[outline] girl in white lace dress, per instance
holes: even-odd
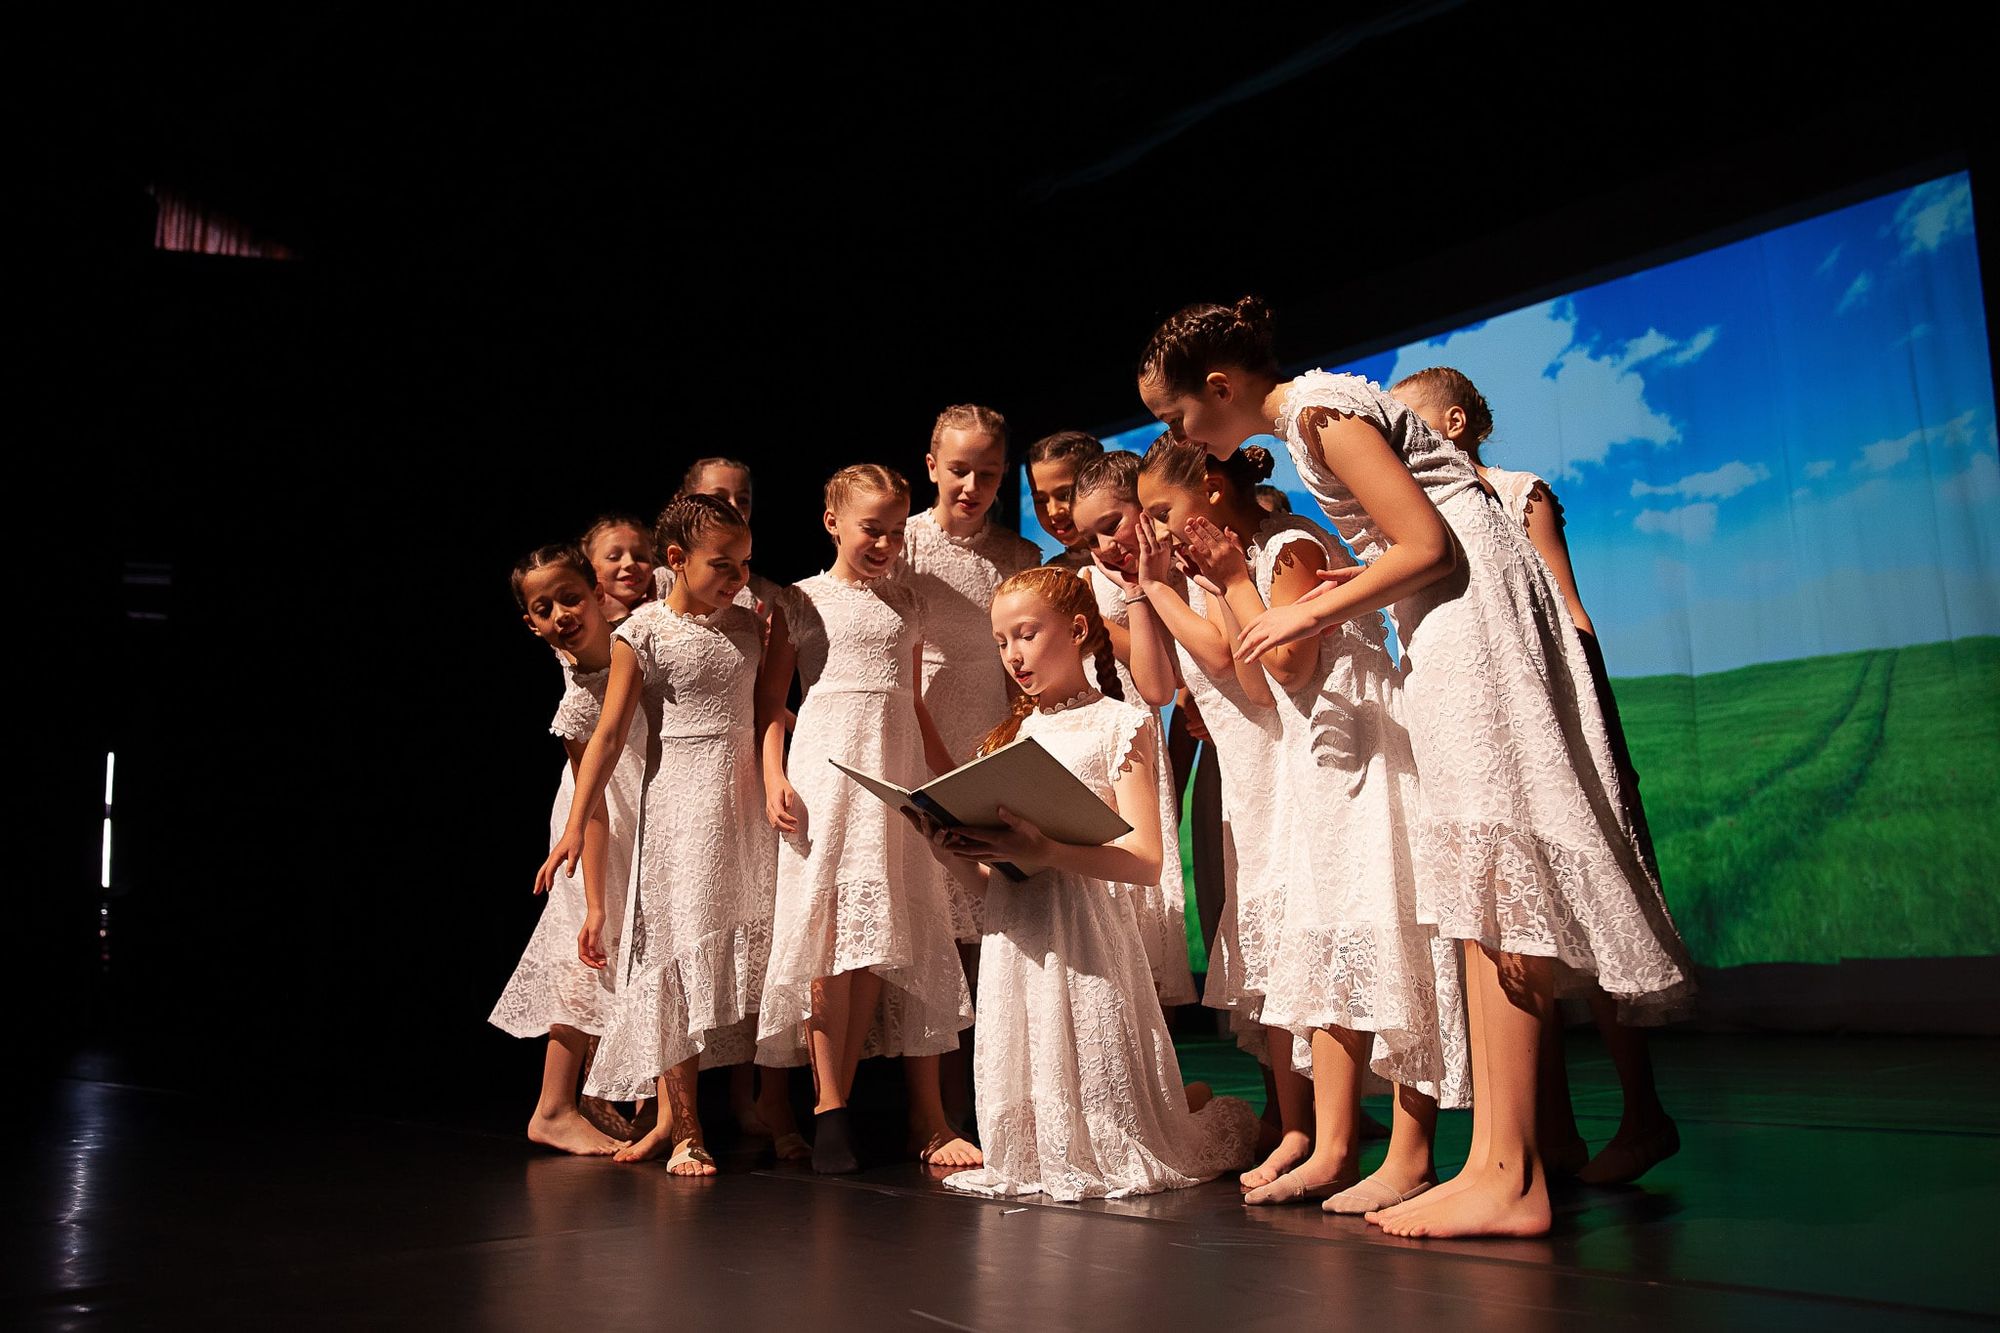
[[[1082,542],[1090,545],[1092,561],[1078,572],[1090,588],[1113,649],[1121,699],[1144,703],[1149,697],[1132,674],[1135,656],[1157,675],[1156,697],[1170,697],[1182,686],[1170,643],[1136,583],[1137,526],[1142,517],[1137,498],[1138,455],[1125,451],[1109,451],[1088,459],[1077,469],[1072,492],[1072,515]],[[1142,936],[1163,1007],[1189,1003],[1196,999],[1189,964],[1185,881],[1179,841],[1180,794],[1185,788],[1186,770],[1172,761],[1173,736],[1155,761],[1155,778],[1161,786],[1167,822],[1162,847],[1163,866],[1157,892],[1136,897]],[[1094,660],[1086,660],[1086,673],[1093,688],[1102,688]],[[1176,710],[1175,725],[1182,723],[1181,710]]]
[[[536,891],[548,895],[530,942],[488,1020],[517,1038],[547,1036],[542,1092],[527,1131],[531,1141],[572,1153],[607,1156],[623,1146],[578,1113],[578,1084],[593,1036],[600,1033],[615,1000],[616,970],[609,967],[602,945],[618,950],[643,774],[643,746],[639,760],[622,768],[588,826],[580,874],[568,873],[537,884]],[[561,545],[538,549],[516,564],[512,588],[528,627],[566,659],[565,691],[550,728],[569,751],[551,819],[550,840],[555,843],[570,820],[575,769],[596,724],[611,658],[610,631],[599,606],[594,571],[578,547]],[[599,942],[586,951],[584,939]]]
[[[1261,1018],[1266,977],[1283,909],[1284,877],[1290,867],[1284,853],[1277,797],[1283,782],[1283,725],[1261,673],[1237,670],[1229,647],[1240,627],[1230,603],[1193,579],[1174,580],[1167,550],[1156,537],[1153,487],[1142,470],[1138,483],[1140,501],[1148,516],[1134,528],[1138,549],[1136,583],[1154,617],[1175,646],[1179,674],[1203,717],[1221,769],[1224,832],[1225,897],[1209,958],[1204,1004],[1226,1011],[1238,1044],[1269,1068],[1270,1094],[1266,1115],[1276,1112],[1279,1137],[1265,1160],[1241,1178],[1245,1190],[1262,1189],[1308,1157],[1314,1133],[1311,1083],[1293,1068],[1291,1033],[1264,1027]],[[1138,668],[1135,656],[1135,677],[1149,702],[1162,698],[1163,683],[1153,670]],[[1264,561],[1259,591],[1267,593],[1275,564]],[[1250,532],[1253,562],[1257,534]]]
[[[748,523],[752,521],[753,485],[751,469],[746,463],[727,457],[715,456],[700,459],[690,465],[674,498],[678,500],[693,495],[707,495],[727,503]],[[752,607],[767,626],[779,585],[753,569],[736,600]],[[654,570],[656,595],[665,597],[675,576],[660,554],[661,563]]]
[[[918,693],[923,616],[917,590],[895,575],[909,513],[909,485],[897,472],[871,464],[841,469],[827,484],[824,522],[836,545],[833,567],[779,593],[757,695],[767,816],[781,834],[773,947],[760,1014],[760,1042],[795,1034],[809,1041],[816,1089],[814,1167],[831,1173],[857,1170],[846,1109],[857,1061],[867,1054],[933,1057],[958,1046],[958,1032],[971,1023],[970,997],[953,939],[948,897],[920,838],[882,804],[832,766],[831,759],[910,787],[949,764]],[[938,1165],[970,1165],[979,1150],[959,1138],[944,1115],[933,1059],[910,1076],[912,1130]],[[795,670],[804,692],[789,758],[784,747],[783,705]]]
[[[1004,578],[1042,562],[1036,546],[991,520],[991,510],[1006,473],[1005,419],[991,409],[968,404],[946,408],[935,423],[925,464],[938,492],[936,504],[911,519],[906,530],[906,573],[924,606],[922,698],[954,764],[968,760],[981,740],[1010,710],[1007,678],[992,652],[989,615],[994,590]],[[955,939],[976,946],[982,933],[975,900],[950,880]]]
[[[1028,450],[1025,464],[1033,512],[1038,524],[1064,548],[1049,564],[1079,571],[1092,564],[1090,537],[1079,529],[1073,514],[1075,480],[1084,465],[1104,452],[1101,442],[1087,432],[1066,430],[1038,439]]]
[[[1332,1211],[1362,1212],[1366,1203],[1395,1203],[1428,1187],[1434,1178],[1431,1151],[1437,1104],[1464,1105],[1468,1079],[1459,971],[1452,947],[1417,921],[1416,889],[1406,845],[1417,802],[1414,765],[1397,706],[1400,681],[1379,617],[1272,652],[1261,665],[1234,664],[1243,698],[1274,713],[1282,730],[1275,775],[1270,901],[1254,977],[1274,1062],[1311,1070],[1311,1154],[1245,1196],[1251,1205],[1326,1198]],[[1169,531],[1201,574],[1192,596],[1214,591],[1239,623],[1296,600],[1317,586],[1316,572],[1349,559],[1330,535],[1305,518],[1263,509],[1254,487],[1275,465],[1268,451],[1252,446],[1215,461],[1198,444],[1162,437],[1141,464],[1140,491],[1147,513]],[[1382,1170],[1358,1187],[1362,1081],[1369,1068],[1397,1086],[1391,1146]]]
[[[586,531],[579,543],[595,572],[600,607],[607,621],[615,627],[640,605],[653,600],[656,594],[654,575],[656,562],[651,528],[629,514],[615,513],[601,516]]]
[[[768,958],[776,846],[763,818],[754,733],[754,687],[762,649],[762,629],[753,611],[733,602],[747,574],[751,532],[734,509],[707,496],[671,504],[661,516],[656,535],[677,575],[667,600],[642,605],[616,632],[603,720],[578,771],[578,801],[565,837],[551,853],[545,875],[576,856],[582,821],[623,752],[627,726],[642,716],[657,739],[647,765],[630,965],[588,1082],[591,1092],[632,1100],[657,1092],[663,1110],[654,1129],[618,1155],[621,1161],[649,1160],[673,1147],[668,1169],[678,1175],[713,1175],[695,1105],[695,1082],[704,1052],[720,1046],[728,1064],[745,1057]],[[775,1083],[763,1114],[785,1122],[782,1085]]]
[[[1321,507],[1367,566],[1359,575],[1264,614],[1243,630],[1237,653],[1246,660],[1392,604],[1405,655],[1405,710],[1421,785],[1420,812],[1412,842],[1420,916],[1448,937],[1465,941],[1475,1100],[1473,1156],[1453,1182],[1370,1218],[1401,1235],[1545,1234],[1551,1216],[1534,1115],[1540,1031],[1553,995],[1553,959],[1594,975],[1612,995],[1635,1000],[1678,992],[1689,983],[1670,946],[1671,924],[1617,796],[1617,777],[1582,649],[1545,565],[1478,483],[1470,461],[1406,408],[1358,377],[1313,372],[1281,383],[1263,303],[1247,298],[1234,307],[1190,307],[1158,329],[1141,363],[1140,395],[1171,431],[1225,457],[1254,434],[1280,435]]]
[[[993,633],[1023,693],[1014,715],[986,740],[992,749],[1020,735],[1033,737],[1131,825],[1131,832],[1107,846],[1076,846],[1052,842],[1032,826],[1010,817],[1004,829],[941,831],[918,817],[937,855],[985,899],[988,927],[981,958],[981,1031],[974,1058],[984,1166],[945,1178],[951,1188],[992,1195],[1046,1194],[1060,1200],[1137,1195],[1190,1186],[1248,1162],[1256,1126],[1247,1103],[1210,1096],[1202,1085],[1185,1088],[1138,933],[1130,885],[1157,882],[1163,833],[1151,756],[1160,744],[1156,715],[1098,693],[1085,683],[1084,660],[1094,655],[1104,680],[1115,689],[1109,645],[1087,589],[1067,570],[1039,567],[1004,582],[993,606]],[[977,859],[1006,859],[1048,867],[1022,882],[991,874]]]
[[[1631,757],[1595,628],[1581,601],[1565,538],[1561,503],[1548,483],[1536,473],[1495,468],[1482,461],[1481,450],[1493,427],[1492,412],[1480,391],[1463,373],[1448,367],[1429,367],[1392,385],[1391,395],[1410,406],[1436,433],[1463,449],[1510,519],[1519,525],[1548,566],[1585,649],[1619,775],[1620,792],[1646,864],[1657,878],[1659,871]],[[1628,1006],[1626,1013],[1594,984],[1583,992],[1621,1084],[1622,1113],[1615,1135],[1593,1159],[1577,1129],[1563,1059],[1563,1026],[1557,1020],[1545,1031],[1539,1115],[1544,1156],[1552,1169],[1594,1185],[1634,1181],[1680,1149],[1677,1126],[1659,1099],[1645,1026],[1679,1017],[1668,1005]]]

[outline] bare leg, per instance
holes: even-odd
[[[1550,1004],[1540,1050],[1537,1093],[1537,1132],[1548,1171],[1555,1176],[1574,1176],[1588,1158],[1588,1148],[1576,1125],[1565,1056],[1565,1043],[1560,1004]]]
[[[1295,1166],[1278,1175],[1270,1184],[1247,1192],[1243,1202],[1251,1205],[1293,1202],[1308,1198],[1319,1198],[1353,1184],[1359,1176],[1359,1143],[1358,1127],[1361,1080],[1372,1035],[1344,1029],[1317,1030],[1312,1034],[1313,1074],[1307,1101],[1314,1128],[1309,1153]],[[1285,1033],[1287,1049],[1291,1038]]]
[[[1465,963],[1465,987],[1468,1016],[1468,1051],[1471,1068],[1475,1110],[1470,1144],[1466,1159],[1458,1174],[1429,1192],[1426,1202],[1443,1200],[1472,1182],[1466,1168],[1486,1157],[1488,1123],[1476,1113],[1477,1100],[1489,1083],[1486,1050],[1480,1038],[1484,1030],[1485,993],[1472,984],[1476,955],[1481,954],[1481,946],[1471,941],[1463,941],[1462,947]]]
[[[1437,1101],[1412,1087],[1398,1085],[1394,1088],[1389,1149],[1377,1170],[1353,1188],[1329,1200],[1323,1207],[1330,1213],[1359,1214],[1389,1206],[1422,1193],[1436,1185],[1434,1151]]]
[[[590,1038],[575,1028],[559,1025],[552,1027],[546,1045],[543,1081],[538,1103],[527,1129],[527,1137],[534,1143],[572,1154],[605,1156],[615,1153],[623,1145],[589,1123],[577,1110],[577,1088]]]
[[[1616,1134],[1578,1174],[1578,1179],[1591,1184],[1625,1183],[1634,1180],[1680,1149],[1677,1127],[1659,1099],[1646,1029],[1622,1025],[1618,1020],[1615,1000],[1597,990],[1589,997],[1594,1018],[1619,1079],[1624,1104]]]
[[[650,1134],[616,1154],[618,1161],[632,1162],[651,1160],[672,1148],[687,1146],[699,1149],[705,1143],[695,1104],[700,1059],[697,1054],[676,1065],[658,1078],[658,1090],[661,1107],[659,1122]],[[671,1167],[674,1174],[688,1176],[715,1175],[714,1165],[697,1159]]]
[[[946,1116],[940,1093],[939,1072],[940,1056],[904,1056],[911,1137],[921,1161],[930,1166],[960,1169],[983,1165],[983,1155],[979,1148],[962,1137]]]
[[[1278,1109],[1280,1134],[1277,1144],[1262,1164],[1239,1177],[1240,1186],[1246,1192],[1271,1185],[1283,1174],[1298,1167],[1313,1150],[1313,1083],[1293,1069],[1291,1063],[1292,1035],[1283,1029],[1265,1028],[1270,1061],[1269,1075],[1273,1091],[1272,1102]]]
[[[955,1126],[970,1123],[973,1109],[971,1078],[973,1029],[962,1030],[958,1048],[943,1055],[940,1062],[941,1093],[947,1119]],[[970,992],[976,1001],[980,948],[979,944],[960,944],[958,950]]]
[[[1469,959],[1467,986],[1484,990],[1483,1007],[1473,1040],[1486,1046],[1486,1085],[1475,1089],[1475,1138],[1480,1121],[1485,1121],[1484,1155],[1466,1164],[1463,1187],[1446,1196],[1435,1190],[1397,1207],[1367,1216],[1389,1234],[1418,1237],[1535,1236],[1546,1234],[1552,1223],[1545,1176],[1537,1151],[1535,1086],[1541,1034],[1554,996],[1551,959],[1490,952],[1482,947]]]
[[[815,1115],[846,1105],[846,1086],[841,1075],[844,1045],[847,1033],[853,973],[843,973],[813,982],[812,1014],[808,1033],[810,1057],[815,1083]]]
[[[851,977],[846,1029],[840,1056],[840,1099],[843,1106],[851,1095],[859,1059],[878,1009],[883,984],[880,975],[866,968],[846,974]]]

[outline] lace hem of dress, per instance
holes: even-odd
[[[620,1002],[593,1062],[586,1088],[586,1094],[619,1101],[652,1096],[655,1077],[690,1057],[706,1053],[716,1033],[742,1023],[756,1014],[763,979],[761,963],[770,955],[770,924],[756,922],[726,927],[674,951],[670,957],[640,962],[634,976],[622,989]]]
[[[1594,975],[1600,987],[1634,1013],[1679,1011],[1693,994],[1695,980],[1662,941],[1673,936],[1670,924],[1663,934],[1653,917],[1666,921],[1665,907],[1650,883],[1634,883],[1625,869],[1543,840],[1521,828],[1498,822],[1472,824],[1428,818],[1420,820],[1412,844],[1418,879],[1420,920],[1434,924],[1442,937],[1474,941],[1501,952],[1554,958],[1576,972]],[[1591,905],[1636,900],[1638,909],[1590,918]],[[1636,846],[1631,849],[1633,865],[1641,864]]]

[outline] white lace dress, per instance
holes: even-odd
[[[781,586],[757,573],[752,573],[734,600],[735,604],[754,611],[767,625],[774,599]],[[672,569],[663,564],[656,567],[653,577],[655,593],[658,600],[664,601],[676,581],[676,575]]]
[[[971,1023],[971,1000],[953,938],[950,910],[936,863],[907,821],[832,766],[830,758],[909,787],[927,777],[913,694],[913,659],[923,617],[915,588],[891,574],[856,586],[824,572],[780,592],[777,601],[797,657],[804,694],[786,766],[799,800],[799,829],[780,840],[773,946],[758,1027],[760,1048],[777,1037],[803,1044],[815,980],[865,967],[884,979],[882,1010],[864,1048],[864,1055],[926,1055],[957,1048],[957,1032]]]
[[[582,870],[556,878],[527,947],[489,1017],[489,1022],[516,1037],[543,1036],[553,1024],[568,1026],[593,1035],[601,1034],[615,1002],[622,950],[629,946],[633,854],[640,817],[648,736],[643,719],[635,716],[622,757],[606,787],[605,802],[611,836],[606,858],[604,947],[612,960],[603,971],[587,967],[578,957],[577,938],[585,919],[586,903]],[[577,674],[564,667],[565,691],[549,727],[552,735],[586,744],[597,727],[610,670]],[[566,758],[550,822],[550,848],[559,841],[566,827],[574,794],[574,775]]]
[[[1176,645],[1183,677],[1210,735],[1220,769],[1224,843],[1224,899],[1209,957],[1204,1004],[1230,1012],[1230,1026],[1241,1048],[1268,1063],[1267,1039],[1260,1026],[1263,997],[1284,908],[1285,880],[1291,869],[1278,802],[1286,768],[1283,719],[1276,709],[1255,706],[1246,698],[1233,670],[1211,679],[1184,646]],[[1285,515],[1270,515],[1246,545],[1245,552],[1258,593],[1268,603],[1278,549],[1264,543],[1284,529]],[[1206,614],[1207,597],[1198,584],[1188,584],[1187,601],[1197,614]]]
[[[987,933],[981,951],[979,1039],[975,1048],[975,1093],[985,1166],[946,1177],[947,1187],[991,1195],[1047,1194],[1058,1200],[1139,1195],[1196,1184],[1248,1164],[1257,1128],[1249,1106],[1236,1098],[1216,1097],[1198,1112],[1188,1111],[1181,1073],[1140,942],[1130,889],[1051,869],[1018,884],[995,875],[986,895]],[[1158,719],[1146,710],[1091,693],[1068,705],[1024,718],[1021,735],[1034,737],[1104,801],[1115,805],[1114,784],[1147,729],[1158,746]]]
[[[1162,874],[1158,883],[1133,896],[1141,933],[1162,1006],[1191,1003],[1196,997],[1189,965],[1185,917],[1186,890],[1179,841],[1180,802],[1164,743],[1154,748],[1155,779],[1161,795],[1163,842]],[[1122,591],[1091,564],[1079,572],[1092,589],[1101,617],[1107,621],[1129,629],[1130,613]],[[1127,663],[1114,663],[1123,701],[1145,707]],[[1094,689],[1100,687],[1094,659],[1085,659],[1086,675]]]
[[[1304,480],[1335,525],[1365,562],[1386,550],[1386,538],[1344,484],[1322,463],[1302,432],[1318,415],[1359,417],[1383,433],[1442,514],[1464,555],[1453,574],[1393,607],[1405,659],[1405,711],[1421,784],[1420,811],[1412,841],[1420,917],[1448,938],[1476,940],[1502,951],[1555,958],[1597,978],[1607,992],[1639,1007],[1683,1002],[1690,983],[1657,880],[1647,869],[1619,794],[1618,777],[1582,645],[1548,570],[1522,531],[1480,487],[1468,456],[1430,430],[1414,413],[1360,377],[1314,371],[1291,382],[1276,423]]]
[[[1384,1080],[1413,1087],[1450,1107],[1469,1105],[1470,1087],[1462,972],[1457,944],[1417,920],[1417,892],[1409,846],[1419,802],[1415,763],[1401,712],[1401,673],[1388,652],[1382,619],[1373,615],[1346,623],[1341,634],[1320,636],[1316,661],[1296,690],[1273,689],[1284,732],[1278,802],[1281,846],[1287,859],[1283,913],[1266,976],[1262,1022],[1294,1033],[1293,1063],[1309,1073],[1311,1032],[1333,1026],[1374,1033],[1369,1067]],[[1275,568],[1287,546],[1309,545],[1329,567],[1353,563],[1334,538],[1307,518],[1276,515],[1258,534],[1259,564]]]
[[[642,710],[658,740],[645,785],[644,813],[637,854],[637,899],[627,973],[588,1078],[587,1093],[615,1101],[653,1096],[656,1077],[690,1057],[737,1062],[750,1056],[751,1028],[768,964],[775,875],[775,836],[765,819],[754,729],[754,689],[764,634],[753,610],[732,604],[709,616],[683,616],[662,601],[641,605],[614,633],[635,652],[642,686]]]
[[[922,694],[934,724],[956,764],[970,760],[987,734],[1009,714],[1011,703],[1006,673],[994,643],[990,612],[996,589],[1008,576],[1040,564],[1040,552],[1033,544],[989,520],[971,537],[947,534],[931,509],[914,516],[907,525],[904,576],[916,589],[924,609]],[[951,902],[955,938],[962,943],[976,943],[982,935],[978,901],[947,875],[941,881]]]

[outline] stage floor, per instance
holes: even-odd
[[[2000,1314],[1991,1225],[2000,1196],[2000,1043],[1973,1039],[1801,1038],[1671,1034],[1657,1044],[1663,1094],[1681,1122],[1684,1151],[1634,1188],[1564,1192],[1552,1238],[1531,1242],[1405,1242],[1312,1209],[1244,1209],[1232,1181],[1130,1202],[1071,1205],[988,1201],[950,1194],[917,1165],[888,1165],[836,1180],[731,1155],[717,1180],[679,1181],[658,1169],[544,1155],[507,1136],[403,1118],[281,1117],[282,1097],[218,1108],[185,1095],[81,1077],[49,1084],[10,1140],[4,1322],[9,1326],[349,1326],[368,1324],[549,1328],[1081,1328],[1542,1327],[1606,1321],[1617,1327],[1921,1327],[1987,1323]],[[1577,1038],[1572,1057],[1580,1123],[1594,1143],[1612,1132],[1617,1094],[1595,1043]],[[1464,1150],[1465,1116],[1446,1115],[1440,1156],[1453,1165]]]

